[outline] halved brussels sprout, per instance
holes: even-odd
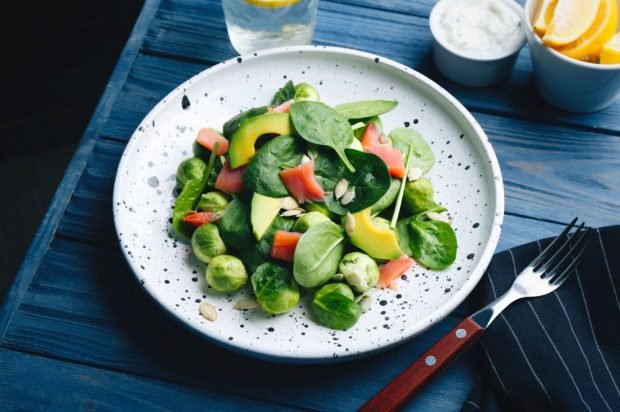
[[[267,262],[260,265],[250,279],[258,302],[265,312],[272,314],[279,314],[291,311],[299,303],[300,295],[298,287],[290,271],[284,267],[271,262]]]
[[[201,180],[206,172],[207,166],[205,162],[201,159],[197,157],[193,157],[184,160],[180,163],[177,169],[176,180],[178,188],[182,188],[191,180]]]
[[[207,284],[217,291],[224,292],[235,292],[246,284],[248,277],[247,273],[242,261],[234,256],[222,254],[212,258],[207,268],[206,275]]]
[[[305,213],[298,218],[293,227],[293,231],[303,233],[307,231],[310,227],[322,222],[329,221],[330,219],[322,213],[315,211]]]
[[[312,304],[313,311],[320,324],[334,329],[345,330],[353,326],[358,320],[361,315],[361,308],[352,298],[353,294],[350,288],[344,284],[340,283],[328,284],[320,288],[315,294]]]
[[[228,201],[227,196],[220,192],[214,191],[202,195],[198,205],[199,209],[206,212],[212,212],[216,213],[221,211],[225,209],[228,205]]]
[[[377,264],[372,258],[365,254],[360,252],[351,252],[344,256],[339,265],[340,274],[342,273],[346,282],[358,293],[362,293],[373,287],[378,282],[379,276],[379,269]]]
[[[225,254],[226,252],[226,247],[220,236],[217,227],[213,224],[210,223],[199,226],[194,232],[191,239],[191,243],[194,254],[203,262],[208,263],[214,256]]]
[[[295,94],[294,99],[297,103],[297,101],[319,101],[320,97],[316,89],[312,86],[307,83],[300,83],[295,86]]]

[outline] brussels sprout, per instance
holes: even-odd
[[[202,180],[206,172],[207,166],[205,162],[201,159],[197,157],[193,157],[184,160],[180,163],[177,169],[176,180],[178,188],[182,188],[191,180]]]
[[[361,308],[352,298],[353,294],[348,286],[341,284],[328,284],[323,286],[316,292],[312,302],[313,311],[318,321],[323,325],[334,329],[345,330],[353,326],[358,320],[361,314]]]
[[[224,254],[213,257],[207,267],[206,278],[208,285],[214,289],[221,292],[233,292],[239,289],[246,284],[248,277],[247,273],[242,261],[234,256]]]
[[[199,226],[194,232],[191,239],[191,243],[194,254],[203,262],[207,263],[214,257],[226,253],[226,247],[220,236],[217,227],[213,224],[209,223]]]
[[[228,203],[227,196],[226,196],[220,192],[214,191],[202,195],[198,205],[199,209],[206,212],[212,212],[216,213],[222,211],[227,207]]]
[[[291,311],[299,302],[300,298],[298,287],[289,270],[274,263],[267,262],[260,265],[252,276],[251,280],[252,286],[258,302],[265,312],[272,314],[279,314]]]
[[[314,299],[320,299],[325,295],[332,292],[336,292],[341,294],[347,297],[352,300],[354,300],[354,295],[350,287],[344,283],[330,283],[326,284],[317,291],[314,296]]]
[[[411,182],[407,182],[405,186],[403,200],[403,206],[409,211],[414,214],[417,214],[422,212],[440,207],[434,200],[434,190],[429,178],[421,178]]]
[[[320,97],[316,89],[312,86],[307,83],[300,83],[295,86],[295,94],[294,99],[297,103],[297,101],[319,101]]]
[[[329,221],[329,218],[323,214],[319,212],[313,211],[314,212],[305,213],[298,218],[293,227],[293,231],[302,233],[307,231],[310,227],[322,222]]]
[[[362,293],[374,286],[378,282],[379,276],[379,269],[377,263],[370,257],[364,253],[356,252],[351,252],[344,256],[339,264],[339,268],[344,277],[346,282],[357,292]]]

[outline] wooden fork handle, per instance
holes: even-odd
[[[394,411],[399,409],[428,382],[442,371],[454,360],[472,344],[476,342],[485,330],[469,317],[461,322],[430,349],[385,387],[361,408],[360,412]]]

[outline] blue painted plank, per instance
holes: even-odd
[[[177,410],[181,404],[184,411],[229,411],[232,404],[242,410],[271,411],[284,411],[292,409],[280,405],[240,398],[187,385],[182,385],[100,369],[12,351],[0,348],[0,361],[3,377],[0,381],[0,398],[3,411],[33,411],[37,410],[54,411],[85,410],[101,410],[164,411]]]
[[[23,299],[0,345],[6,348],[113,370],[161,379],[303,408],[338,410],[351,410],[358,407],[384,384],[394,377],[461,319],[450,317],[416,339],[387,352],[367,359],[334,366],[309,366],[277,365],[245,357],[217,347],[188,332],[163,313],[150,299],[135,281],[117,250],[107,250],[69,241],[55,240]],[[466,395],[473,380],[467,366],[462,361],[426,391],[419,400],[429,407],[439,405],[455,410]]]

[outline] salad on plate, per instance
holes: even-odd
[[[331,106],[321,101],[315,88],[306,83],[295,84],[289,80],[274,96],[269,105],[246,110],[225,122],[221,131],[211,128],[201,128],[193,144],[193,156],[179,163],[176,176],[179,193],[173,210],[172,225],[177,235],[189,241],[196,257],[206,264],[206,282],[216,292],[231,294],[243,288],[251,288],[254,298],[237,301],[233,307],[243,310],[261,309],[272,316],[288,312],[299,305],[301,298],[309,299],[310,315],[316,322],[329,328],[345,330],[353,326],[370,307],[372,288],[397,288],[397,280],[416,263],[431,270],[444,270],[456,260],[457,240],[445,207],[435,201],[433,185],[427,175],[436,159],[430,147],[419,133],[409,127],[398,127],[385,134],[381,117],[399,104],[392,100],[358,101]],[[200,313],[212,321],[208,306]]]

